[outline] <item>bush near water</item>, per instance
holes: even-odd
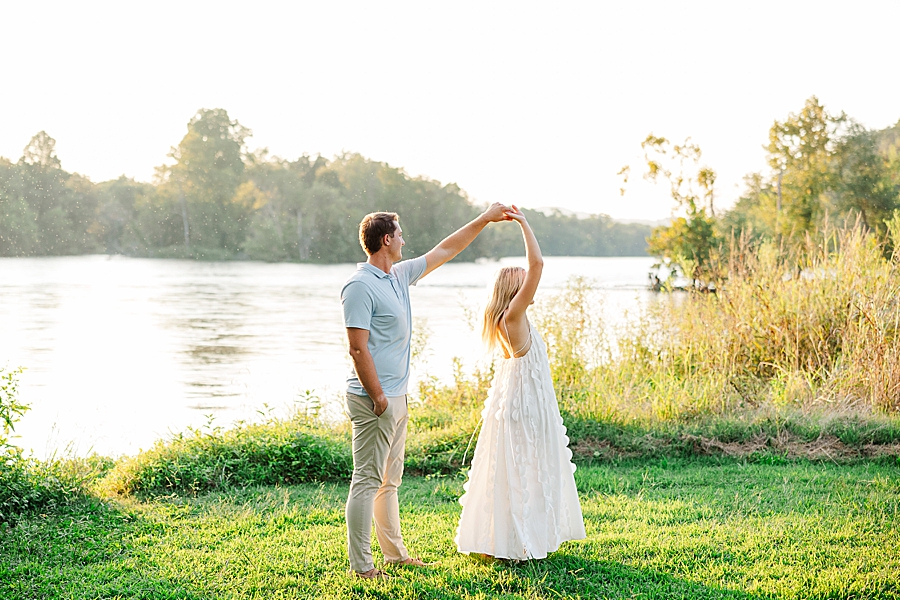
[[[0,366],[0,525],[16,521],[20,515],[36,511],[49,510],[68,504],[84,495],[86,489],[102,476],[112,465],[111,459],[100,457],[54,459],[43,461],[24,456],[22,450],[14,445],[11,440],[15,424],[30,408],[17,399],[18,377],[23,369],[10,370]]]
[[[312,481],[346,480],[353,469],[348,437],[338,430],[312,426],[304,419],[298,417],[290,420],[273,420],[260,424],[247,425],[228,430],[218,429],[192,429],[169,440],[157,442],[151,449],[135,456],[121,459],[104,479],[103,490],[118,494],[171,492],[190,493],[237,486],[260,485],[284,485]]]

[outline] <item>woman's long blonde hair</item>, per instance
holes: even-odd
[[[502,345],[500,334],[500,323],[502,316],[521,287],[524,279],[525,268],[517,267],[503,267],[497,273],[491,295],[484,312],[482,338],[489,351],[493,351],[498,345]]]

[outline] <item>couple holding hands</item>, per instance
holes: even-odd
[[[347,407],[352,423],[353,470],[346,510],[350,571],[361,578],[383,578],[387,575],[375,566],[371,551],[371,529],[374,518],[377,541],[388,564],[425,566],[421,559],[409,556],[401,537],[397,489],[402,479],[408,416],[407,387],[410,373],[411,309],[408,288],[464,250],[490,222],[514,221],[522,228],[528,268],[504,267],[497,274],[484,314],[482,337],[489,349],[497,353],[494,376],[482,413],[483,423],[462,498],[462,511],[455,540],[458,551],[512,560],[539,559],[558,549],[562,542],[586,537],[573,473],[575,468],[553,388],[546,346],[525,315],[541,279],[543,262],[538,242],[522,211],[496,203],[477,218],[443,240],[424,256],[402,262],[403,233],[397,213],[371,212],[360,222],[359,240],[368,257],[344,285],[341,294],[344,319],[354,368],[348,379]]]

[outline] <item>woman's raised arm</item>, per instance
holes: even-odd
[[[513,205],[512,210],[505,212],[509,217],[518,222],[521,227],[526,249],[527,268],[524,283],[510,303],[509,307],[506,312],[506,319],[508,323],[515,323],[524,318],[526,309],[533,301],[542,274],[543,260],[540,248],[534,233],[521,210]]]

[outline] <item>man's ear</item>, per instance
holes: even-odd
[[[389,240],[393,237],[389,234],[385,234],[383,237],[382,244],[384,246],[388,246],[390,245]]]

